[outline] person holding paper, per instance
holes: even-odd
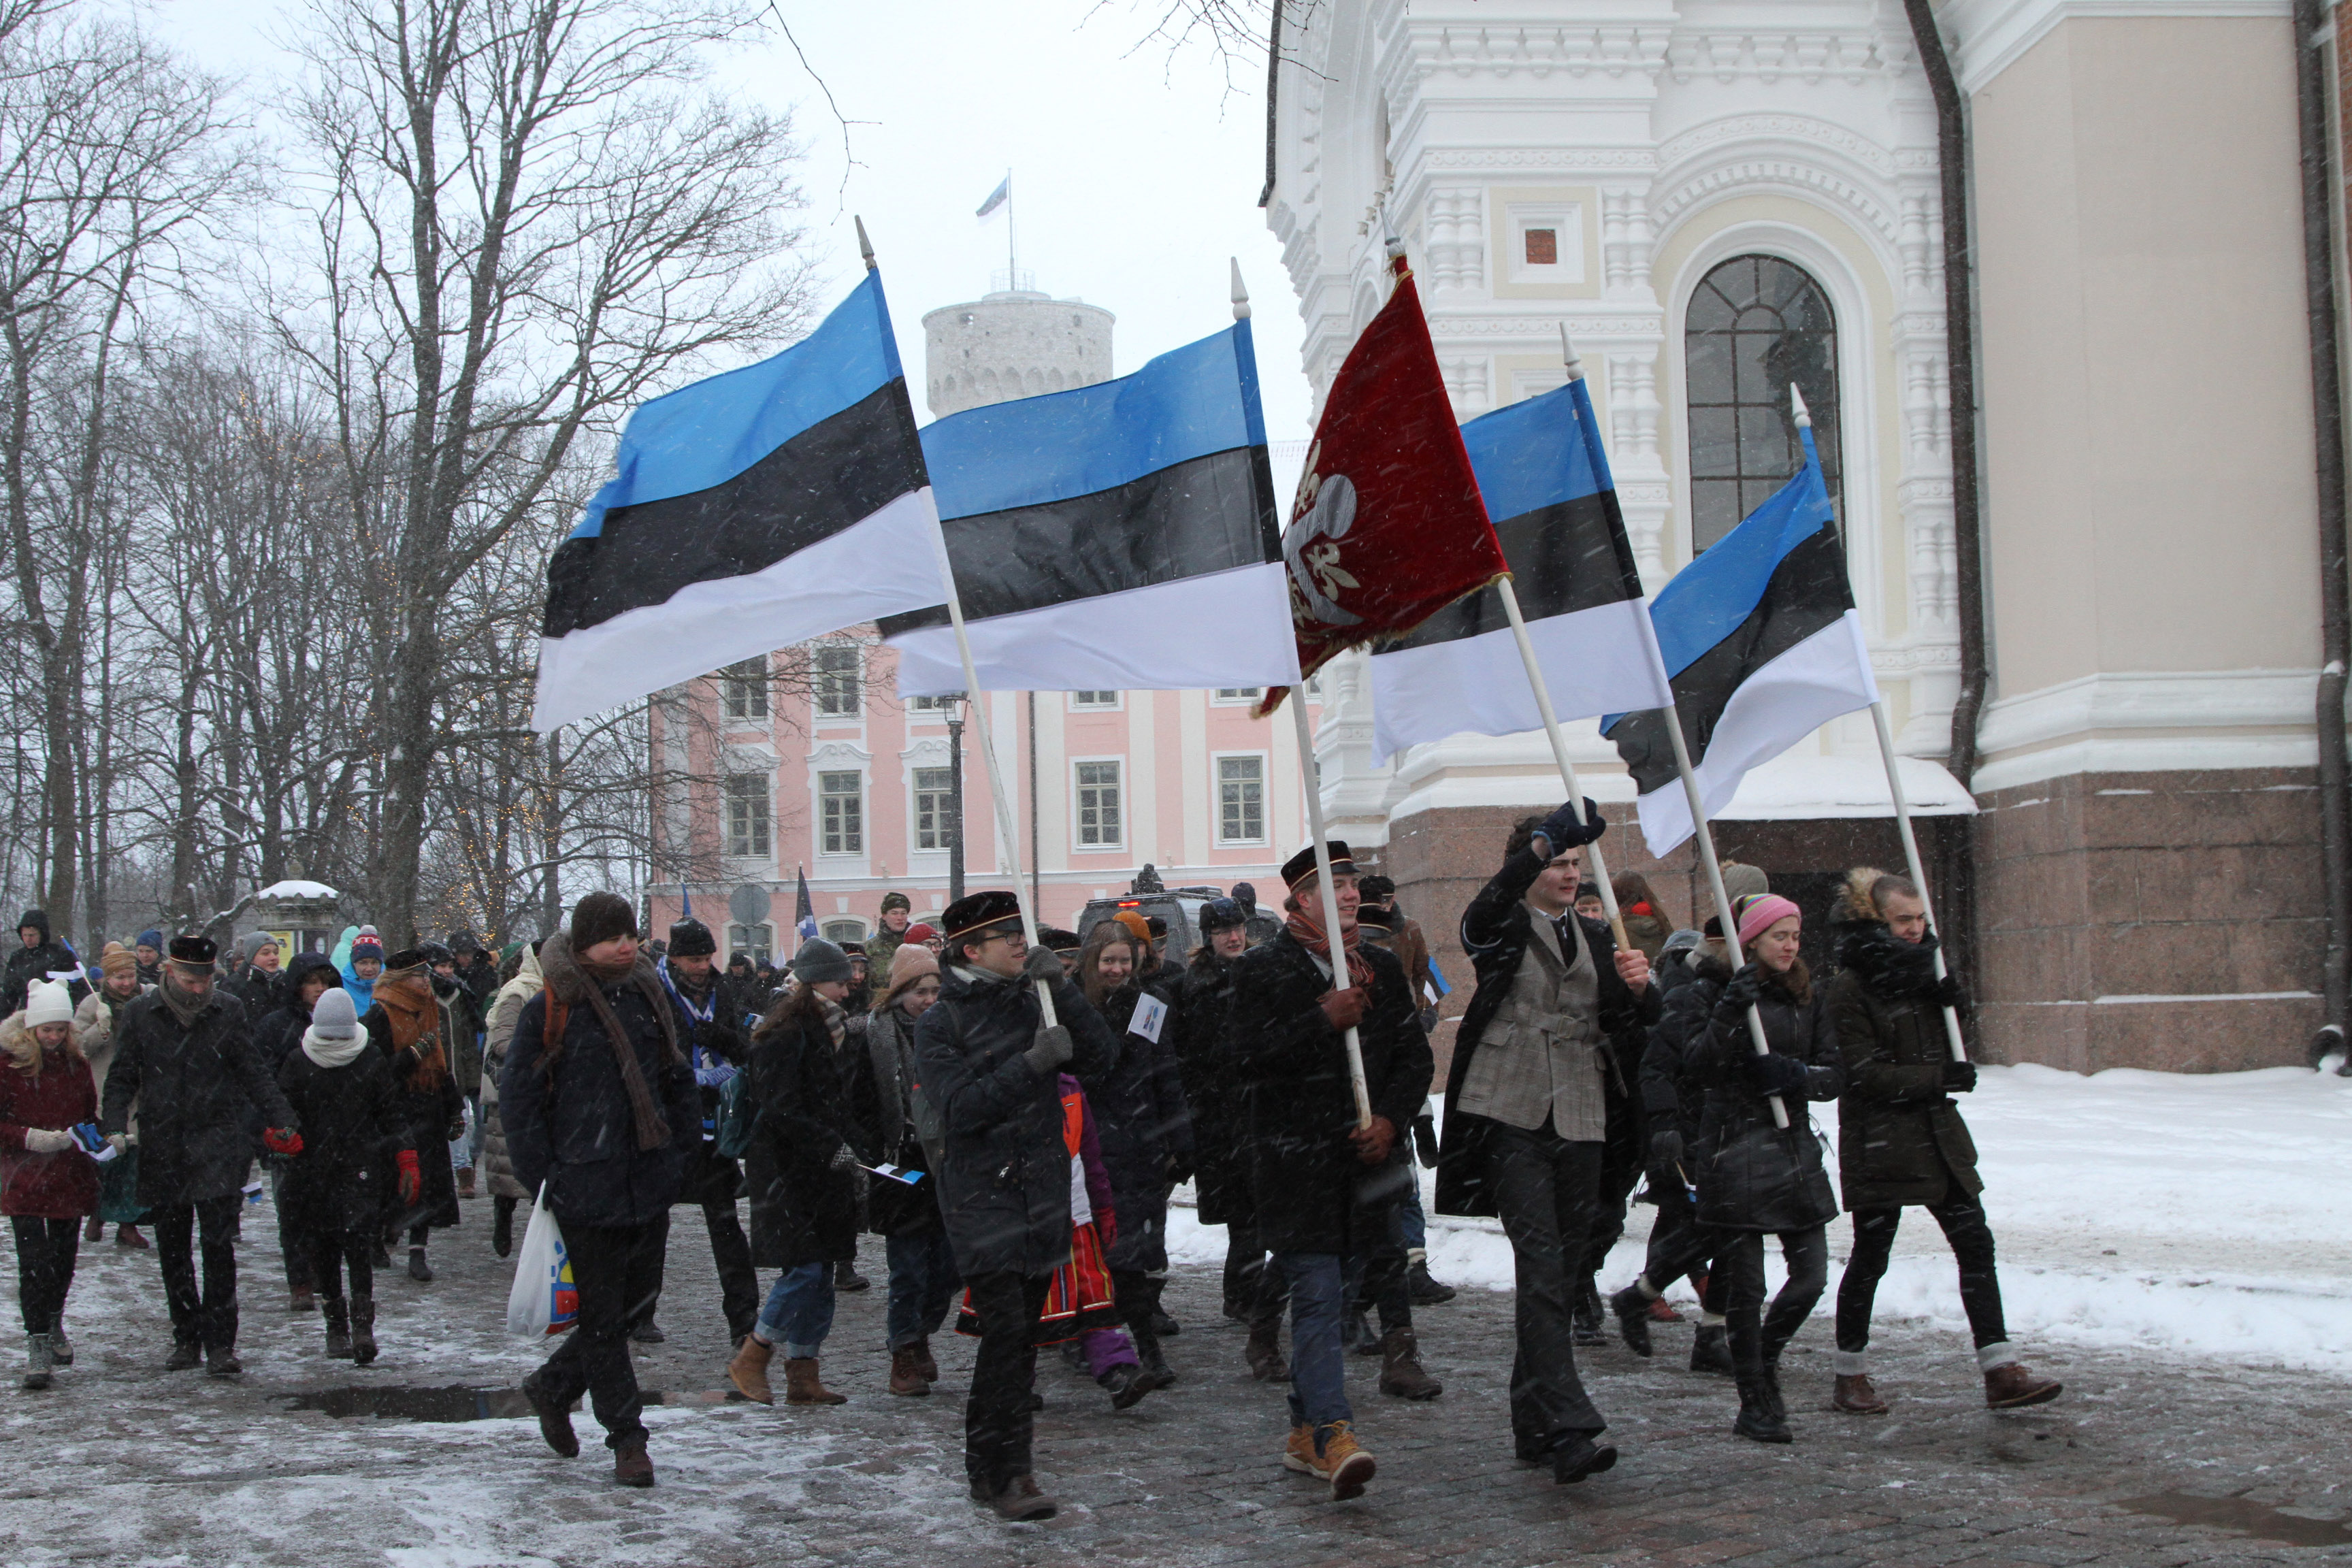
[[[20,1307],[28,1339],[23,1388],[37,1391],[51,1387],[54,1366],[72,1363],[73,1352],[63,1329],[62,1313],[75,1268],[80,1224],[98,1205],[99,1168],[72,1130],[94,1121],[99,1105],[95,1079],[73,1027],[74,1003],[64,984],[37,978],[27,983],[26,1007],[0,1023],[0,1212],[9,1216],[17,1263]]]
[[[852,1105],[867,1145],[905,1175],[919,1180],[875,1182],[868,1194],[867,1228],[885,1237],[887,1274],[887,1337],[891,1361],[887,1392],[901,1396],[926,1396],[940,1375],[929,1339],[943,1328],[959,1279],[936,1193],[932,1152],[941,1131],[928,1102],[918,1091],[921,1078],[914,1046],[916,1024],[938,999],[941,986],[938,961],[924,944],[911,937],[893,951],[884,997],[867,1025],[864,1067],[854,1061],[847,1068]]]

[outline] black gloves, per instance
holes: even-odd
[[[1648,1163],[1653,1187],[1681,1191],[1685,1184],[1681,1168],[1685,1158],[1685,1142],[1678,1131],[1654,1131],[1650,1137]]]
[[[1977,1087],[1978,1072],[1974,1063],[1963,1060],[1948,1060],[1943,1064],[1941,1087],[1947,1094],[1970,1093]]]
[[[1935,998],[1937,1006],[1963,1009],[1967,1006],[1966,993],[1958,975],[1947,973],[1936,984]]]
[[[1588,845],[1601,837],[1607,826],[1595,803],[1588,796],[1584,802],[1584,821],[1578,820],[1576,802],[1564,803],[1547,817],[1537,832],[1549,843],[1554,857],[1570,848]]]
[[[1749,1055],[1743,1058],[1751,1087],[1759,1095],[1802,1100],[1807,1094],[1808,1070],[1803,1063],[1796,1058],[1774,1053]]]
[[[1434,1169],[1439,1163],[1440,1143],[1433,1116],[1425,1110],[1412,1123],[1412,1132],[1415,1149],[1421,1164],[1425,1168]]]
[[[1024,963],[1024,973],[1028,980],[1050,985],[1065,976],[1066,972],[1059,953],[1041,943],[1030,949]]]
[[[1741,966],[1726,984],[1717,1003],[1716,1011],[1717,1018],[1739,1020],[1759,999],[1761,991],[1761,971],[1757,961],[1749,960]]]

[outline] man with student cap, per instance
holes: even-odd
[[[1334,1500],[1360,1496],[1376,1466],[1356,1440],[1345,1390],[1341,1328],[1347,1286],[1376,1252],[1393,1247],[1394,1206],[1412,1177],[1400,1142],[1426,1098],[1433,1073],[1432,1054],[1394,954],[1364,940],[1357,922],[1357,868],[1346,844],[1327,845],[1341,928],[1334,949],[1315,852],[1304,849],[1284,865],[1284,930],[1236,959],[1223,1047],[1244,1096],[1253,1206],[1259,1236],[1291,1289],[1293,1321],[1289,1437],[1285,1467],[1328,1482]],[[1419,1369],[1408,1320],[1386,1336],[1383,1384]],[[1350,1026],[1357,1031],[1371,1117],[1360,1128],[1345,1037]],[[1335,987],[1335,952],[1348,984]]]
[[[1027,945],[1016,894],[993,890],[971,894],[946,908],[941,995],[915,1026],[921,1079],[942,1129],[938,1193],[952,1250],[982,1331],[966,1412],[966,1470],[972,1498],[1009,1521],[1050,1518],[1057,1505],[1039,1489],[1033,1472],[1031,1387],[1035,1363],[1034,1333],[1050,1285],[1072,1248],[1071,1156],[1065,1137],[1060,1075],[1098,1076],[1115,1062],[1118,1044],[1050,948]],[[1038,985],[1049,988],[1057,1022],[1045,1025]]]

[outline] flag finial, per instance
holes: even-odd
[[[1568,380],[1571,383],[1584,378],[1584,372],[1580,356],[1573,346],[1565,321],[1559,324],[1559,329],[1563,360]]]
[[[853,215],[856,226],[860,252],[866,268],[869,272],[877,269],[876,255],[863,224],[861,216]]]
[[[1792,383],[1790,388],[1790,393],[1795,423],[1799,428],[1810,428],[1812,423],[1808,407],[1799,388]]]
[[[1243,277],[1239,269],[1237,258],[1230,258],[1232,292],[1231,296],[1234,317],[1237,321],[1248,320],[1251,314],[1249,300]]]

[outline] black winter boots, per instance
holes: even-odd
[[[351,1335],[351,1354],[355,1364],[361,1366],[372,1365],[378,1354],[378,1347],[373,1331],[375,1320],[375,1303],[372,1295],[354,1295],[350,1299]]]
[[[351,1313],[346,1302],[340,1299],[322,1299],[320,1304],[325,1325],[325,1353],[331,1359],[351,1359],[353,1353],[351,1329]]]

